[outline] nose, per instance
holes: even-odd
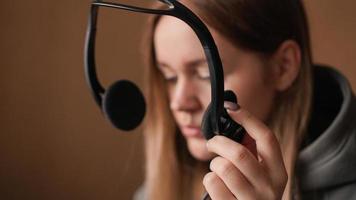
[[[177,81],[177,83],[171,94],[170,106],[172,110],[179,111],[193,112],[200,109],[201,105],[199,101],[198,95],[199,91],[195,90],[198,89],[195,87],[193,82],[188,79],[182,79]]]

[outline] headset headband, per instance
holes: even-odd
[[[102,97],[105,92],[105,90],[100,83],[96,74],[95,59],[95,43],[97,20],[98,11],[100,6],[113,8],[136,12],[152,14],[173,16],[180,19],[190,26],[197,36],[202,44],[209,68],[211,87],[211,102],[210,107],[211,111],[210,122],[213,126],[213,132],[218,133],[222,131],[222,125],[219,119],[223,114],[224,110],[223,106],[224,96],[224,81],[222,63],[216,45],[212,36],[208,29],[200,19],[191,11],[187,7],[175,0],[158,0],[167,5],[169,8],[165,10],[155,9],[150,9],[116,3],[109,3],[98,0],[94,0],[91,5],[91,8],[89,22],[85,44],[85,69],[86,79],[97,104],[101,107],[102,105]],[[204,133],[209,134],[208,138],[214,137],[214,133]]]

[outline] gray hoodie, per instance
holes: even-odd
[[[315,94],[313,114],[311,121],[309,131],[310,136],[306,140],[304,146],[301,150],[298,158],[297,171],[302,199],[323,199],[331,200],[356,199],[356,99],[348,82],[341,74],[331,68],[317,67],[315,73]]]

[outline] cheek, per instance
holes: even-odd
[[[206,82],[204,81],[199,84],[196,92],[199,100],[201,103],[203,109],[205,112],[205,110],[208,106],[211,100],[211,87],[210,82]]]
[[[164,83],[166,84],[166,90],[169,102],[172,100],[174,93],[174,86],[168,83]]]
[[[270,112],[273,106],[274,96],[275,96],[274,91],[269,85],[264,82],[262,76],[251,75],[247,75],[243,76],[235,76],[235,78],[230,77],[226,79],[226,84],[225,82],[226,89],[230,89],[236,92],[239,104],[260,119],[264,121],[268,119]]]

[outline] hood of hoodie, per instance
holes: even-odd
[[[300,188],[302,191],[317,190],[335,187],[356,181],[356,99],[348,82],[345,77],[335,70],[330,68],[318,66],[315,69],[313,109],[311,119],[310,126],[307,137],[307,142],[303,146],[300,152],[297,162],[297,167],[296,171],[298,175]]]

